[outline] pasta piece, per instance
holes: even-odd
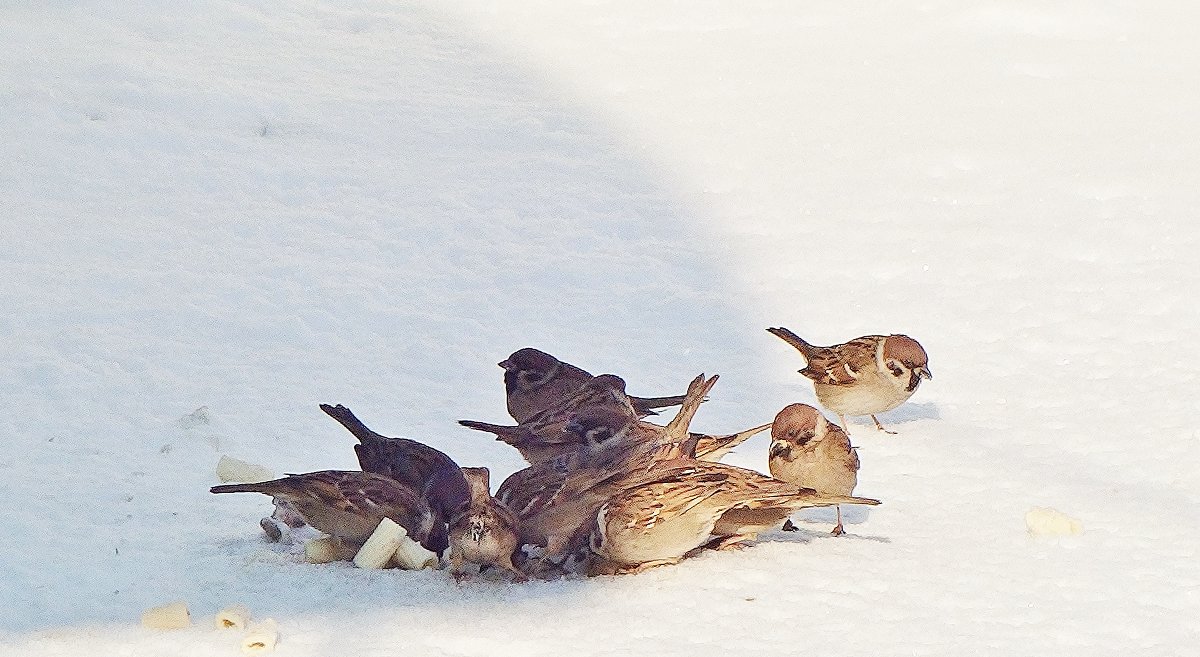
[[[244,654],[251,655],[273,651],[278,640],[278,630],[276,620],[268,618],[254,624],[242,639],[241,649]]]
[[[1037,536],[1060,536],[1081,534],[1083,530],[1081,521],[1071,517],[1055,509],[1047,507],[1033,507],[1026,515],[1026,523],[1029,534]]]
[[[227,482],[246,483],[257,483],[274,479],[275,475],[268,469],[260,465],[253,464],[222,454],[215,469],[218,479],[223,483]]]
[[[307,541],[304,546],[305,558],[308,563],[321,564],[353,559],[356,553],[355,549],[336,538],[331,536],[325,536]]]
[[[143,612],[141,622],[144,627],[163,630],[182,629],[191,626],[190,612],[185,602],[174,602],[168,604],[152,608]]]
[[[385,516],[372,534],[359,550],[353,560],[354,564],[360,568],[379,569],[384,567],[393,558],[403,539],[407,537],[407,533],[405,529]]]
[[[235,604],[223,609],[216,614],[215,621],[215,627],[219,629],[235,629],[244,630],[247,628],[250,617],[250,612],[246,606],[239,604]]]
[[[436,568],[439,561],[436,554],[426,549],[406,534],[402,539],[392,559],[393,563],[402,569],[411,570],[418,570],[426,568]]]

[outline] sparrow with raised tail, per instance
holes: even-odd
[[[582,439],[589,444],[609,444],[593,451],[581,450],[578,456],[549,462],[515,473],[500,486],[496,496],[518,516],[522,543],[545,547],[542,562],[564,558],[571,549],[572,539],[586,535],[586,525],[594,521],[597,510],[614,494],[629,487],[636,487],[643,477],[654,476],[658,460],[675,458],[694,447],[695,441],[690,438],[687,427],[703,399],[716,381],[717,376],[707,379],[702,374],[693,381],[677,415],[668,425],[649,436],[624,431],[626,427],[636,427],[636,421],[605,408],[591,410],[624,419],[620,427],[593,425],[579,426],[584,434]]]
[[[592,378],[591,373],[534,348],[523,348],[513,353],[506,359],[497,364],[505,370],[504,379],[507,396],[507,407],[512,418],[520,423],[549,408],[575,392]],[[683,396],[675,396],[648,398],[631,396],[630,400],[640,416],[654,414],[654,409],[682,404]]]
[[[515,515],[503,504],[493,498],[490,492],[490,471],[484,467],[462,469],[471,488],[471,501],[469,506],[450,523],[449,530],[450,550],[449,554],[450,572],[459,582],[467,576],[466,565],[471,562],[482,568],[493,566],[501,568],[513,574],[516,581],[523,581],[527,578],[513,563],[512,558],[519,548],[518,521]]]
[[[875,505],[878,500],[817,492],[811,489],[797,487],[750,470],[719,463],[678,460],[661,463],[655,479],[644,479],[635,487],[629,487],[611,497],[597,512],[594,526],[588,538],[592,559],[587,569],[590,575],[629,573],[660,565],[676,563],[702,548],[723,549],[737,546],[778,525],[794,511],[807,507],[854,503]]]
[[[384,475],[420,492],[441,521],[445,523],[465,509],[471,499],[471,490],[460,468],[449,456],[437,449],[415,440],[384,436],[371,430],[343,405],[320,404],[321,410],[340,423],[361,442],[353,447],[363,471]]]
[[[227,484],[211,487],[211,493],[257,492],[268,495],[278,501],[285,501],[312,527],[352,545],[360,545],[368,539],[384,517],[389,518],[404,528],[413,539],[430,551],[440,554],[448,545],[446,530],[418,490],[385,476],[369,472],[328,470],[304,474],[288,475],[282,478],[258,483]]]
[[[770,428],[768,423],[734,434],[713,436],[688,432],[673,428],[648,423],[608,406],[592,406],[579,409],[564,430],[572,435],[576,450],[538,463],[510,475],[499,487],[496,497],[519,515],[529,513],[549,496],[555,496],[573,470],[585,469],[602,478],[632,467],[648,468],[657,460],[665,460],[683,455],[705,461],[717,461],[735,447],[749,438]],[[716,380],[715,376],[704,383],[707,391]]]
[[[811,406],[797,403],[786,406],[777,415],[771,427],[772,440],[769,451],[769,471],[772,477],[799,486],[830,494],[851,495],[857,483],[857,474],[860,464],[856,451],[851,445],[847,434],[836,425],[829,422],[821,412]],[[837,507],[837,524],[831,534],[838,535],[844,534],[840,507]],[[795,526],[788,520],[783,529],[794,530]]]
[[[878,430],[888,432],[875,415],[895,408],[909,399],[923,379],[932,379],[926,352],[916,340],[904,335],[873,335],[861,337],[842,344],[825,347],[813,346],[788,329],[780,327],[766,329],[800,351],[807,361],[806,367],[798,372],[813,381],[816,397],[821,404],[838,415],[843,429],[849,431],[844,417],[870,415]]]
[[[617,444],[627,450],[636,445],[670,444],[684,439],[667,439],[668,428],[630,417],[603,407],[590,407],[580,410],[566,427],[566,431],[576,435],[580,444],[590,453],[595,453]],[[684,438],[694,443],[693,457],[705,461],[718,461],[733,449],[753,436],[770,428],[772,424],[763,424],[734,434],[716,435],[688,432]]]
[[[495,434],[496,438],[518,449],[531,465],[554,459],[560,455],[573,453],[579,446],[576,436],[563,432],[580,408],[603,407],[635,419],[638,415],[625,392],[625,381],[614,375],[605,374],[591,378],[575,391],[517,425],[501,425],[471,420],[460,420],[459,424],[468,428]]]

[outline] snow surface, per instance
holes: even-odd
[[[239,638],[209,629],[214,612],[236,601],[280,622],[279,655],[780,654],[1190,655],[1200,637],[1200,435],[1196,426],[1200,153],[1200,8],[1187,2],[981,0],[906,2],[595,2],[333,3],[204,0],[184,3],[5,3],[0,27],[0,275],[1,490],[6,528],[0,540],[0,653],[7,655],[235,655]],[[880,508],[847,511],[849,537],[829,538],[830,514],[812,513],[797,534],[777,533],[742,553],[717,553],[631,577],[510,584],[482,579],[457,588],[444,572],[375,572],[299,563],[299,544],[267,545],[255,523],[270,509],[266,497],[209,495],[221,453],[286,472],[355,467],[351,437],[316,406],[344,402],[377,431],[425,440],[467,465],[490,465],[496,483],[523,464],[514,450],[455,425],[455,419],[505,420],[498,361],[520,346],[537,346],[593,371],[623,374],[635,394],[672,394],[700,371],[722,376],[693,426],[727,432],[767,421],[788,402],[814,400],[797,354],[762,329],[777,324],[826,344],[873,332],[908,332],[926,345],[935,379],[885,419],[900,435],[852,425],[863,463],[858,493],[883,499]],[[143,609],[175,599],[189,602],[197,627],[167,634],[138,627]],[[1023,516],[1046,505],[1082,521],[1080,536],[1029,537]],[[758,437],[726,460],[765,470],[765,438]]]

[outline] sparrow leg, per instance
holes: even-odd
[[[514,565],[511,560],[511,555],[507,560],[498,564],[501,567],[509,571],[513,576],[513,582],[518,583],[528,582],[529,578]]]
[[[875,415],[870,415],[875,424],[878,430],[888,434],[894,435],[898,432],[885,429],[876,417]]]
[[[449,556],[450,568],[450,572],[457,584],[461,584],[470,577],[466,569],[466,564],[464,556],[459,550],[452,550]]]
[[[840,505],[836,506],[837,518],[837,524],[831,533],[834,536],[841,536],[845,534],[845,532],[842,521],[842,517],[840,509]]]
[[[839,413],[838,415],[841,425],[842,430],[848,437],[850,434],[849,429],[844,415]]]
[[[790,518],[787,519],[782,527],[782,531],[786,531],[791,532],[799,531],[799,528],[794,524]]]

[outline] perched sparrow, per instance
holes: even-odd
[[[563,432],[578,410],[587,407],[605,407],[634,418],[638,416],[625,392],[625,382],[619,377],[607,374],[591,378],[575,391],[517,425],[500,425],[471,420],[460,420],[459,424],[468,428],[495,434],[497,439],[514,446],[531,465],[553,459],[561,455],[573,453],[579,446],[578,437]]]
[[[797,487],[750,470],[719,463],[680,460],[663,463],[655,480],[646,480],[615,495],[599,509],[588,541],[593,558],[588,574],[613,574],[639,571],[653,566],[676,563],[701,548],[721,549],[738,545],[779,524],[792,512],[801,508],[845,503],[878,504],[877,500],[824,493]]]
[[[589,442],[578,432],[572,429],[576,418],[582,410],[604,409],[613,416],[634,421],[640,417],[626,393],[624,380],[614,375],[606,374],[591,378],[575,392],[516,426],[494,424],[470,420],[460,420],[458,424],[473,429],[493,433],[501,440],[517,448],[531,465],[574,453]]]
[[[363,471],[384,475],[420,492],[441,521],[445,523],[465,509],[470,500],[470,489],[461,469],[448,455],[428,445],[409,439],[383,436],[366,427],[349,409],[341,405],[320,404],[321,410],[339,422],[361,442],[354,448]]]
[[[817,398],[822,405],[839,415],[843,429],[847,429],[845,416],[870,415],[878,430],[886,431],[874,415],[895,408],[907,400],[917,388],[922,378],[931,379],[927,354],[918,342],[905,335],[864,336],[845,343],[826,347],[813,346],[784,327],[766,329],[801,352],[808,365],[798,372],[813,381]]]
[[[496,438],[518,449],[531,465],[554,459],[560,455],[573,453],[579,446],[577,436],[564,432],[579,408],[602,407],[633,418],[637,415],[624,391],[626,382],[613,375],[602,375],[590,379],[574,392],[517,425],[500,425],[470,420],[460,420],[459,424],[468,428],[495,434]]]
[[[688,432],[685,439],[667,439],[668,428],[613,412],[609,409],[592,407],[580,410],[566,428],[568,432],[578,435],[580,444],[586,446],[593,454],[616,445],[628,450],[638,445],[663,445],[680,443],[686,440],[695,447],[688,455],[701,460],[717,462],[734,448],[753,436],[770,428],[772,424],[764,424],[733,434],[717,436]]]
[[[517,517],[505,506],[490,495],[490,474],[487,468],[462,468],[471,487],[471,504],[452,521],[449,528],[450,553],[449,558],[451,572],[458,581],[466,576],[465,567],[468,562],[484,567],[495,566],[514,574],[517,581],[526,580],[525,576],[513,565],[512,558],[519,548]]]
[[[570,550],[574,538],[587,535],[585,525],[594,521],[596,511],[613,495],[628,487],[636,487],[643,478],[654,475],[658,461],[679,457],[696,443],[687,433],[687,427],[703,399],[718,377],[706,379],[702,375],[693,381],[677,415],[667,426],[644,436],[636,421],[606,408],[584,409],[573,422],[573,427],[582,433],[581,441],[598,447],[581,449],[577,456],[540,464],[514,474],[501,485],[496,497],[511,508],[520,521],[521,543],[544,546],[545,559],[563,558]],[[589,423],[586,419],[606,415],[621,423],[619,427]]]
[[[573,365],[563,362],[551,355],[533,348],[522,348],[497,364],[505,370],[504,379],[507,395],[507,406],[511,416],[520,424],[574,393],[592,378],[591,374]],[[653,398],[629,397],[640,416],[654,414],[653,409],[682,404],[683,396]]]
[[[824,493],[851,495],[857,483],[857,475],[860,465],[858,456],[844,431],[828,421],[819,410],[804,404],[790,404],[778,413],[771,427],[772,441],[769,452],[769,470],[772,477],[799,486],[814,489]],[[837,513],[837,524],[832,533],[840,536],[844,530],[839,506]],[[795,529],[790,520],[784,526],[785,531]]]
[[[448,546],[445,525],[438,522],[433,511],[417,491],[393,479],[369,472],[328,470],[289,476],[265,482],[221,485],[210,488],[211,493],[258,492],[286,502],[312,527],[351,544],[361,544],[367,540],[385,516],[406,529],[409,535],[427,549],[439,554]]]

